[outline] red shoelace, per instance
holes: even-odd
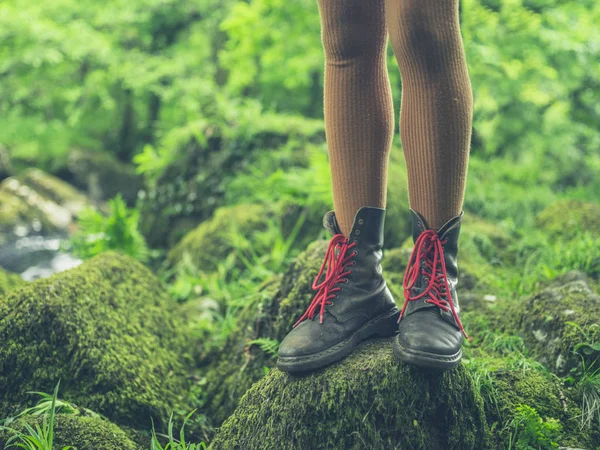
[[[339,283],[349,281],[345,277],[351,273],[347,266],[356,264],[351,260],[357,253],[354,251],[349,253],[349,250],[356,245],[356,242],[349,243],[348,239],[342,234],[335,234],[329,244],[320,271],[312,285],[312,289],[318,291],[308,308],[301,318],[292,326],[294,328],[307,318],[312,320],[317,309],[320,308],[320,323],[323,323],[323,315],[325,306],[331,304],[330,300],[336,297],[336,292],[342,288],[334,286]],[[320,278],[326,269],[326,275],[323,281],[319,283]]]
[[[451,311],[456,322],[464,336],[469,339],[455,309],[451,296],[451,291],[448,281],[442,245],[447,241],[442,241],[434,230],[426,230],[420,234],[416,241],[404,276],[403,283],[405,302],[401,311],[398,322],[402,319],[404,313],[409,301],[415,301],[427,296],[425,302],[433,304],[445,311]],[[411,290],[417,281],[422,272],[428,280],[428,287],[421,293],[414,296],[410,295]],[[423,260],[427,271],[421,269],[421,264]],[[447,300],[443,298],[444,294],[447,298]]]

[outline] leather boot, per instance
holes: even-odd
[[[399,332],[393,343],[394,354],[401,361],[424,368],[441,369],[449,369],[459,364],[462,354],[463,335],[467,337],[466,333],[459,318],[459,307],[456,289],[458,274],[457,260],[458,240],[463,213],[447,221],[438,231],[430,230],[421,214],[411,210],[414,247],[404,277],[403,284],[405,301],[399,319]]]
[[[320,271],[312,286],[317,293],[309,307],[280,344],[277,365],[279,369],[289,372],[299,372],[317,369],[342,359],[352,351],[360,341],[373,336],[391,336],[397,332],[399,311],[382,275],[381,266],[385,209],[363,206],[356,214],[351,232],[348,239],[341,233],[333,211],[327,213],[324,218],[324,226],[333,236],[330,242]]]

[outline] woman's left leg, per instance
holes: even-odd
[[[458,273],[457,262],[458,244],[471,135],[473,100],[459,23],[458,0],[386,0],[386,19],[391,41],[402,76],[402,99],[400,124],[402,143],[407,166],[409,191],[415,246],[404,277],[404,305],[401,316],[398,335],[394,343],[394,353],[402,361],[420,366],[441,369],[453,367],[459,363],[464,330],[460,321],[456,288]]]

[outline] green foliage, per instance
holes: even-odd
[[[519,405],[516,409],[516,414],[509,426],[512,428],[512,434],[509,441],[509,450],[541,450],[558,448],[556,441],[561,436],[562,426],[558,420],[551,418],[543,420],[535,409],[527,405]]]
[[[59,384],[58,382],[52,395],[42,394],[45,400],[40,407],[35,412],[35,414],[43,414],[43,422],[41,426],[36,423],[33,427],[26,423],[27,434],[14,430],[9,430],[14,433],[12,437],[7,440],[7,448],[21,448],[27,450],[53,450],[54,438],[54,429],[55,415],[58,409],[65,406],[63,402],[57,407],[57,399]],[[61,450],[70,450],[73,446],[64,446]]]
[[[252,340],[248,342],[248,346],[254,345],[258,345],[262,351],[269,355],[273,358],[277,357],[280,342],[276,340],[268,338],[258,338]]]
[[[90,209],[82,211],[79,218],[80,231],[72,239],[73,252],[82,258],[86,259],[110,250],[118,251],[144,262],[148,257],[148,249],[144,239],[138,230],[139,214],[138,209],[128,209],[120,194],[109,202],[110,214],[106,216],[96,210]]]
[[[173,417],[171,416],[168,423],[168,433],[165,437],[168,439],[168,443],[164,447],[160,444],[154,428],[154,425],[152,429],[152,438],[150,448],[150,450],[198,450],[207,448],[205,443],[195,444],[186,442],[185,431],[185,426],[188,421],[195,412],[195,410],[186,416],[181,427],[178,442],[173,436]]]

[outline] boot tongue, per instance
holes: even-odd
[[[328,230],[331,235],[342,234],[337,221],[334,211],[330,211],[325,214],[323,220],[323,224],[324,228]]]

